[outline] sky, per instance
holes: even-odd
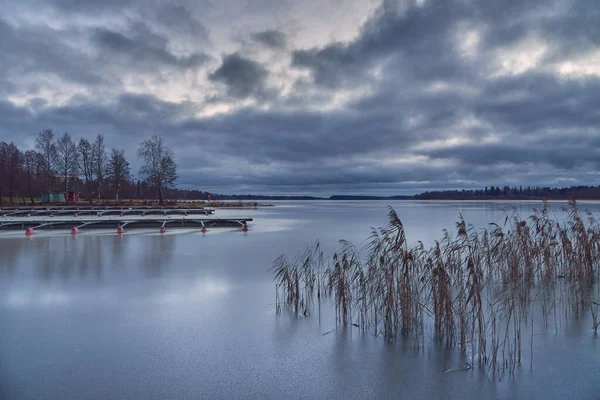
[[[174,151],[179,173],[178,186],[228,194],[409,194],[435,189],[514,185],[570,186],[578,184],[599,185],[600,177],[600,2],[594,0],[263,0],[0,0],[0,140],[33,149],[36,135],[44,129],[90,139],[102,133],[108,146],[125,150],[135,175],[140,165],[135,152],[141,141],[158,133]]]

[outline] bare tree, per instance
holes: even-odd
[[[38,134],[35,146],[36,148],[42,156],[44,161],[42,172],[45,176],[46,190],[50,192],[52,185],[57,154],[56,147],[52,130],[46,129]]]
[[[97,194],[98,199],[102,198],[101,197],[101,188],[104,177],[105,168],[107,160],[106,151],[104,141],[104,136],[99,134],[96,139],[93,145],[93,176],[96,182]]]
[[[27,189],[26,191],[32,205],[34,204],[33,188],[39,178],[40,172],[44,166],[44,158],[41,153],[39,153],[33,150],[28,150],[24,153],[23,160],[23,164],[26,181]]]
[[[75,174],[77,172],[78,158],[77,149],[69,134],[66,133],[58,139],[56,147],[57,151],[57,169],[64,179],[65,187],[65,198],[69,190],[69,179],[71,174]]]
[[[4,198],[5,190],[7,186],[8,174],[8,144],[4,142],[0,142],[0,206],[3,202]]]
[[[112,149],[111,155],[106,166],[106,177],[115,191],[115,199],[119,201],[119,194],[122,187],[131,180],[131,176],[129,163],[126,159],[123,150]]]
[[[79,173],[84,179],[87,193],[87,197],[90,203],[92,202],[91,187],[91,183],[94,177],[94,152],[92,146],[88,140],[81,138],[77,146],[78,158],[78,167]]]
[[[6,165],[8,174],[7,185],[8,187],[9,201],[11,205],[13,202],[13,198],[16,194],[16,189],[22,170],[23,157],[22,153],[14,143],[10,143],[7,147],[7,163]]]
[[[163,194],[163,190],[173,186],[177,178],[177,166],[174,160],[174,154],[170,148],[164,143],[161,137],[156,135],[144,141],[143,141],[137,151],[138,156],[142,159],[144,164],[140,169],[140,175],[150,183],[158,194],[161,205],[164,201]]]

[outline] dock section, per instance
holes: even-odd
[[[122,216],[107,216],[95,217],[79,216],[75,217],[71,216],[11,217],[4,217],[0,219],[0,230],[24,230],[27,236],[33,235],[36,230],[65,229],[70,229],[72,234],[78,234],[81,230],[96,229],[115,229],[118,234],[122,234],[125,229],[135,229],[140,228],[155,229],[164,234],[168,229],[183,228],[196,228],[205,233],[208,229],[222,227],[239,228],[246,233],[248,229],[248,222],[252,222],[253,218],[216,218],[179,215],[168,215],[164,216],[154,215],[138,216],[126,215]]]
[[[133,215],[137,216],[156,215],[160,215],[164,216],[171,215],[212,215],[215,210],[202,207],[185,207],[163,206],[133,206],[129,207],[109,206],[41,206],[36,207],[6,207],[0,208],[0,217],[26,217],[55,216],[95,216],[99,217],[106,216],[122,216]]]

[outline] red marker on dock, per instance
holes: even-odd
[[[123,230],[122,226],[119,225],[117,229],[117,234],[121,235],[122,234],[124,233],[124,228]]]
[[[25,235],[28,236],[28,237],[33,235],[34,233],[34,232],[33,228],[29,228],[25,231]]]
[[[79,233],[78,229],[77,227],[73,227],[71,231],[71,235],[75,235]]]

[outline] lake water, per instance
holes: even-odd
[[[424,241],[427,245],[442,237],[442,229],[454,230],[459,214],[479,228],[502,220],[502,209],[514,203],[524,216],[542,203],[524,202],[275,202],[276,207],[245,210],[217,210],[215,217],[253,216],[254,220],[246,234],[237,229],[213,229],[204,235],[196,230],[172,230],[163,235],[155,231],[127,231],[121,238],[112,231],[83,230],[75,239],[66,231],[38,231],[33,238],[26,238],[23,232],[0,232],[0,398],[15,399],[328,399],[413,398],[476,399],[485,398],[600,399],[600,349],[598,336],[594,336],[589,318],[572,319],[558,328],[536,329],[533,350],[533,369],[529,367],[530,352],[514,377],[506,375],[500,380],[479,369],[463,372],[444,373],[462,363],[458,350],[432,344],[419,352],[401,340],[391,343],[371,334],[337,327],[328,307],[306,319],[275,313],[275,290],[269,268],[280,253],[292,256],[317,239],[327,255],[339,248],[338,239],[347,239],[362,247],[372,228],[387,224],[387,205],[393,205],[404,223],[409,242]],[[600,217],[600,202],[580,203],[580,209],[588,208]],[[560,201],[551,207],[561,219]]]

